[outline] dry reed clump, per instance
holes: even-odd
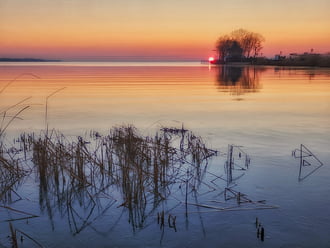
[[[27,172],[22,168],[20,166],[17,160],[9,160],[1,156],[0,159],[0,201],[3,202],[11,202],[12,197],[12,193],[15,193],[15,189],[19,184],[20,180],[25,176]]]
[[[5,145],[2,137],[0,137],[0,202],[7,203],[12,202],[12,194],[16,194],[17,196],[16,189],[19,185],[21,181],[30,171],[27,167],[26,169],[21,158],[18,157],[20,150],[13,147],[8,150]]]
[[[168,197],[171,192],[170,186],[176,183],[182,183],[182,178],[187,176],[185,171],[189,170],[191,178],[201,176],[202,165],[206,165],[208,158],[216,155],[216,151],[206,148],[201,138],[184,129],[163,129],[152,137],[140,135],[133,125],[115,127],[110,130],[108,135],[103,136],[94,130],[89,133],[90,140],[78,136],[76,140],[68,140],[64,135],[57,132],[47,130],[39,135],[31,134],[22,134],[18,140],[20,144],[20,149],[26,158],[30,153],[40,182],[40,201],[41,211],[46,210],[51,218],[55,207],[63,214],[72,214],[72,207],[78,205],[85,209],[92,209],[97,204],[98,196],[102,194],[114,199],[118,196],[118,189],[121,194],[121,198],[116,200],[122,202],[121,206],[126,207],[129,213],[129,220],[132,225],[133,229],[142,227],[148,215],[158,206],[160,202]]]
[[[0,110],[0,114],[1,118],[0,123],[0,202],[11,202],[12,198],[12,193],[16,193],[15,190],[21,180],[29,171],[26,170],[22,162],[23,162],[19,156],[20,150],[15,148],[16,147],[7,148],[5,142],[6,131],[13,121],[17,119],[22,119],[18,116],[30,106],[21,106],[24,102],[31,98],[29,97],[22,100],[15,104]],[[13,82],[17,79],[11,81],[0,90],[0,94]]]

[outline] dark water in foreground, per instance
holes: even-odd
[[[33,171],[8,190],[0,205],[0,247],[11,247],[9,221],[17,231],[19,247],[86,247],[294,247],[330,247],[330,183],[330,71],[326,69],[257,67],[208,67],[195,64],[88,64],[78,63],[73,64],[0,64],[0,89],[6,89],[0,93],[1,117],[6,112],[5,123],[22,108],[29,106],[7,129],[3,141],[8,148],[14,145],[13,139],[23,132],[35,132],[37,136],[47,126],[63,132],[68,142],[77,142],[76,136],[88,137],[90,129],[96,130],[103,135],[107,135],[111,127],[126,124],[135,124],[140,136],[152,136],[163,127],[185,128],[202,137],[207,147],[218,151],[218,155],[200,163],[201,168],[199,180],[189,182],[186,209],[185,198],[185,169],[171,186],[166,189],[166,200],[155,203],[152,192],[145,191],[147,205],[141,205],[133,215],[123,203],[123,189],[120,182],[95,192],[88,188],[70,188],[70,193],[75,195],[74,201],[67,201],[57,192],[68,192],[51,187],[51,176],[45,178],[49,188],[41,188],[45,183],[40,171],[34,166],[29,153],[23,165]],[[312,157],[305,157],[307,163],[302,168],[301,180],[298,180],[300,160],[293,157],[291,152],[303,143],[324,165],[320,167],[318,161]],[[228,184],[225,163],[228,159],[228,144],[236,144],[232,157],[235,164],[246,170],[233,170],[233,182]],[[266,231],[264,243],[257,238],[257,231],[254,223],[257,216]],[[227,191],[227,198],[234,197],[226,200],[224,193],[226,187],[245,195],[238,204],[237,196]],[[165,215],[164,227],[158,223],[157,214],[164,211]],[[250,157],[248,170],[245,166],[245,153]],[[173,139],[173,146],[179,147],[179,137]],[[174,229],[172,219],[168,222],[169,215],[176,217]],[[260,209],[266,206],[277,207],[269,209]],[[18,106],[13,105],[28,97]],[[32,214],[39,217],[26,219]],[[20,241],[22,235],[25,241]]]

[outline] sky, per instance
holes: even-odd
[[[279,53],[286,54],[293,52],[306,52],[312,49],[316,52],[321,53],[330,52],[330,0],[178,0],[0,0],[0,57],[29,57],[49,59],[79,60],[150,59],[203,59],[213,55],[217,38],[234,30],[241,28],[262,34],[265,38],[262,54],[269,57]]]

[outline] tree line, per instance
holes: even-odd
[[[230,34],[224,35],[219,37],[216,43],[216,49],[218,53],[218,60],[223,62],[230,61],[241,61],[245,58],[246,59],[253,57],[255,58],[258,55],[262,48],[262,44],[265,40],[261,34],[253,32],[248,31],[244,29],[233,30]]]

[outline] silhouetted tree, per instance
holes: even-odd
[[[253,55],[254,56],[258,55],[259,52],[262,48],[262,42],[266,41],[265,40],[264,37],[260,34],[248,31],[244,29],[240,29],[232,31],[231,35],[230,35],[232,39],[238,41],[242,47],[244,56],[248,58]]]
[[[252,48],[253,56],[256,57],[259,53],[263,47],[262,48],[262,44],[265,40],[265,38],[260,34],[256,33],[252,33],[251,40],[252,38]]]
[[[243,50],[240,44],[235,40],[234,40],[230,42],[232,43],[231,44],[228,51],[229,51],[229,57],[234,60],[239,60],[241,59],[243,54]]]
[[[231,39],[228,37],[227,36],[223,36],[218,39],[217,45],[217,49],[219,56],[219,60],[224,61],[228,58],[239,60],[242,58],[243,50],[240,44],[240,43],[235,40]]]
[[[262,44],[265,40],[263,36],[260,34],[248,31],[244,29],[239,29],[233,31],[228,35],[221,36],[217,41],[216,45],[219,55],[219,60],[223,60],[227,56],[231,56],[236,58],[239,54],[238,47],[242,48],[241,56],[248,58],[252,56],[256,57],[262,48]],[[233,49],[236,50],[233,55]]]
[[[252,48],[251,41],[249,32],[243,29],[240,29],[232,31],[230,35],[232,39],[238,41],[241,46],[243,50],[243,55],[246,55],[244,56],[249,57],[250,52]]]
[[[221,36],[217,41],[216,47],[218,52],[218,59],[224,61],[224,59],[228,54],[228,50],[230,46],[231,41],[230,37],[225,35],[226,36]]]

